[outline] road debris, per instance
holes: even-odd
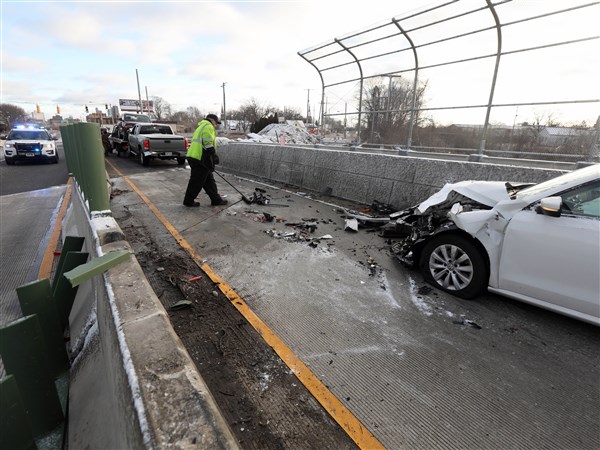
[[[377,270],[378,266],[375,261],[373,257],[369,256],[368,255],[367,263],[368,261],[368,265],[370,272],[369,276],[374,276],[377,274]]]
[[[470,320],[464,319],[465,320],[457,321],[453,321],[454,324],[461,325],[471,326],[473,328],[478,329],[482,329],[482,327],[476,323]]]
[[[174,310],[179,310],[187,308],[191,306],[192,304],[192,302],[188,300],[181,300],[177,302],[170,306],[170,309],[176,311]]]
[[[270,203],[271,199],[270,195],[266,193],[266,190],[257,187],[254,192],[250,198],[250,203],[254,203],[262,205],[266,205]]]
[[[307,230],[311,233],[315,233],[314,232],[318,227],[315,221],[304,221],[303,222],[291,223],[287,223],[284,225],[289,226],[302,230]]]
[[[358,220],[355,218],[345,219],[344,231],[351,231],[358,232]]]

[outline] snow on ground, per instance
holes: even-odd
[[[297,126],[286,124],[270,124],[258,133],[249,133],[246,135],[246,139],[238,139],[238,141],[247,141],[263,143],[296,144],[313,144],[318,142],[317,138],[307,132],[306,129]]]

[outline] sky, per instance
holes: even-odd
[[[252,99],[282,109],[289,106],[306,115],[308,102],[312,114],[320,109],[321,81],[316,70],[297,53],[397,17],[405,27],[419,28],[418,20],[435,21],[467,9],[485,6],[485,0],[463,0],[418,19],[403,19],[415,13],[447,2],[428,0],[394,0],[202,1],[1,1],[1,103],[13,103],[32,113],[38,103],[47,119],[60,107],[62,117],[85,118],[85,105],[91,110],[117,104],[120,98],[138,99],[137,69],[142,98],[158,96],[170,103],[174,112],[195,105],[203,114],[222,112],[224,82],[227,111],[238,107]],[[520,53],[502,58],[494,102],[510,103],[599,98],[600,50],[597,39],[580,45],[539,51],[534,55]],[[493,59],[420,71],[420,79],[427,81],[426,103],[429,108],[488,103],[493,65]],[[599,4],[591,8],[526,25],[516,24],[504,33],[504,50],[598,35]],[[435,64],[448,59],[469,58],[475,51],[494,52],[496,48],[495,31],[419,49],[420,65]],[[574,107],[565,105],[535,108],[516,107],[498,108],[490,120],[507,123],[546,113],[561,121],[595,121],[600,111],[598,102]],[[586,0],[519,0],[496,8],[506,21],[587,3]],[[411,33],[416,41],[425,42],[467,29],[475,21],[486,27],[493,24],[489,10],[485,12]],[[356,111],[357,82],[327,88],[325,104],[329,114]],[[485,109],[431,111],[438,122],[482,123]],[[414,63],[408,51],[390,59],[364,64],[365,73],[408,69]],[[406,47],[406,42],[396,38],[360,48],[364,55]],[[326,84],[335,79],[347,80],[358,77],[355,65],[327,72]],[[403,79],[412,81],[413,72],[402,72]]]

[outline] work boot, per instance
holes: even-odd
[[[228,200],[224,199],[220,199],[220,200],[216,202],[212,202],[211,205],[212,206],[217,206],[224,205],[228,204]]]

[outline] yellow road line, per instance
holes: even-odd
[[[45,252],[42,261],[38,275],[38,279],[49,278],[51,273],[54,259],[54,251],[56,250],[61,231],[62,223],[67,208],[70,201],[72,186],[72,180],[70,177],[67,183],[67,189],[57,216],[57,218]]]
[[[190,255],[195,262],[214,283],[218,285],[220,290],[272,348],[330,415],[344,430],[353,441],[362,449],[381,449],[385,448],[349,410],[318,378],[282,340],[258,317],[238,294],[212,270],[208,264],[203,262],[202,258],[160,212],[143,192],[127,177],[120,172],[111,162],[107,160],[108,164],[121,176],[142,199],[178,242]]]

